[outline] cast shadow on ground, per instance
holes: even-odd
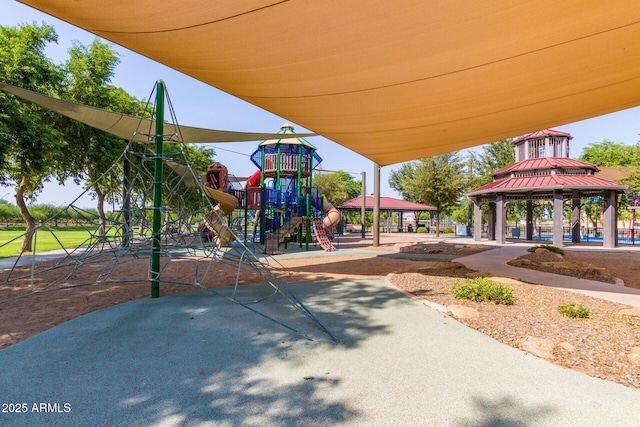
[[[557,408],[549,405],[541,405],[528,407],[521,403],[510,397],[505,397],[493,400],[482,397],[475,397],[472,402],[476,413],[471,419],[461,420],[458,425],[462,427],[522,427],[534,425],[544,424],[545,419],[551,417],[557,412]]]
[[[311,322],[297,315],[284,299],[270,298],[255,307],[267,316],[277,315],[318,340],[310,341],[265,317],[258,315],[207,291],[188,292],[157,299],[145,299],[112,307],[80,317],[1,351],[0,360],[6,369],[0,382],[0,392],[6,400],[69,403],[72,409],[69,413],[32,413],[2,421],[4,425],[121,425],[146,425],[166,423],[181,425],[215,422],[249,425],[303,425],[321,422],[327,425],[343,422],[358,416],[358,411],[332,396],[331,390],[339,386],[344,379],[329,375],[321,367],[305,364],[305,355],[309,352],[358,347],[360,341],[372,335],[388,333],[388,326],[374,314],[389,304],[406,304],[408,299],[395,292],[369,286],[366,282],[355,281],[350,283],[290,284],[293,291],[340,341],[334,344]],[[282,377],[272,374],[282,369]],[[240,289],[249,292],[249,286]]]

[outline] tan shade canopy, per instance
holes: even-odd
[[[293,1],[257,0],[185,0],[180,2],[161,0],[63,2],[58,0],[23,0],[24,3],[87,30],[303,126],[384,165],[469,147],[640,105],[640,2],[636,0],[534,0],[530,1],[496,0],[411,0],[391,1],[353,0]]]
[[[0,83],[0,90],[18,97],[93,127],[107,132],[127,140],[143,143],[153,141],[155,130],[154,122],[150,120],[88,106],[51,97],[7,84]],[[164,128],[167,140],[176,142],[180,141],[188,143],[210,143],[256,141],[268,138],[278,138],[281,134],[225,131],[185,126],[176,126],[172,124],[165,124]],[[305,136],[315,136],[312,134],[301,134]]]

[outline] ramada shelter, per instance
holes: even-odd
[[[528,134],[514,141],[515,155],[516,162],[492,173],[493,181],[466,194],[474,200],[474,240],[481,241],[482,223],[481,208],[482,204],[489,204],[488,239],[501,244],[506,242],[506,208],[508,203],[517,200],[526,200],[526,240],[533,240],[533,200],[553,200],[553,246],[563,247],[563,208],[565,203],[571,203],[571,243],[579,243],[581,239],[580,222],[581,198],[601,196],[604,202],[603,247],[610,248],[617,246],[617,195],[630,190],[623,184],[596,176],[599,170],[596,165],[569,158],[569,142],[572,138],[570,134],[550,129],[540,131]]]

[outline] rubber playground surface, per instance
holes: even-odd
[[[221,289],[220,294],[198,291],[137,300],[87,314],[0,351],[2,408],[0,425],[421,425],[434,426],[521,425],[560,426],[564,425],[631,426],[640,424],[640,391],[564,369],[489,338],[389,287],[381,278],[286,284],[335,337],[335,341],[278,295],[254,305],[236,305],[223,296],[233,290]],[[250,285],[239,288],[239,301],[251,302],[265,293],[263,287]]]

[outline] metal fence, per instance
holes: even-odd
[[[617,233],[618,239],[618,243],[623,244],[640,245],[640,228],[633,228],[629,229],[618,229]],[[581,227],[581,241],[588,242],[603,242],[603,228],[593,227]],[[553,240],[553,227],[549,226],[534,227],[533,234],[533,240]],[[524,226],[516,227],[507,227],[506,234],[507,238],[526,238],[526,229]],[[563,241],[572,241],[570,227],[563,227]]]

